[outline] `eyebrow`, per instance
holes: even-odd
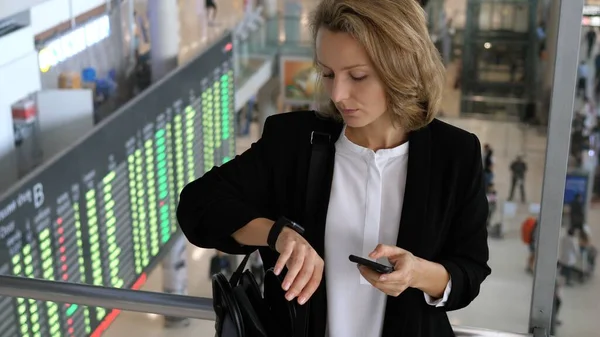
[[[366,64],[354,64],[356,65],[351,65],[343,67],[341,70],[348,70],[359,67],[365,67],[368,65]],[[325,67],[330,69],[330,67],[329,67],[318,60],[317,59],[317,64],[318,64]]]

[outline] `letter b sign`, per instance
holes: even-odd
[[[43,185],[40,183],[38,183],[33,186],[33,196],[34,204],[35,208],[38,208],[42,206],[44,202],[44,198]]]

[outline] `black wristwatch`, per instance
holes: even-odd
[[[285,217],[280,217],[274,224],[270,230],[268,235],[267,244],[272,250],[276,251],[276,243],[279,236],[284,227],[288,227],[299,233],[301,236],[304,232],[304,228],[291,220],[290,220]]]

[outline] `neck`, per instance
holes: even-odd
[[[408,133],[398,126],[395,126],[383,116],[381,118],[366,126],[358,128],[347,126],[346,128],[345,135],[349,140],[358,145],[376,151],[382,149],[387,149],[396,147],[404,143],[408,140]]]

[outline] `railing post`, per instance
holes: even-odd
[[[574,100],[576,76],[579,57],[578,52],[580,45],[581,21],[584,0],[553,0],[558,2],[554,8],[559,10],[557,17],[556,52],[548,128],[546,156],[542,194],[541,215],[537,241],[536,264],[529,324],[530,332],[534,332],[538,336],[544,336],[552,332],[552,326],[559,238],[563,208],[565,181],[569,148]]]

